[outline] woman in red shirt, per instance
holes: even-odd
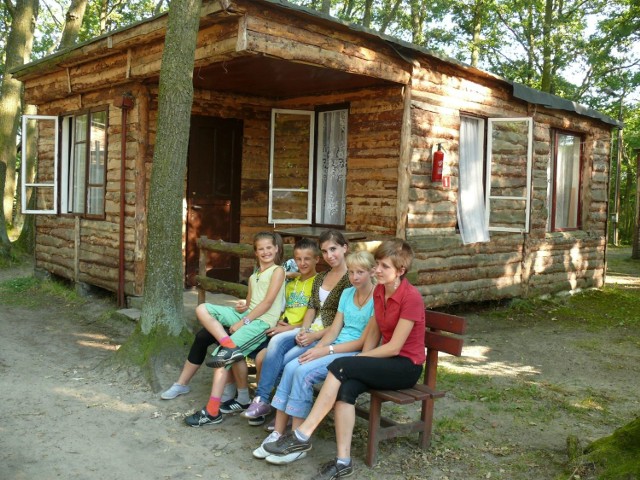
[[[329,373],[309,415],[297,429],[281,437],[276,441],[262,446],[268,453],[281,456],[296,452],[308,451],[312,448],[310,437],[327,413],[335,406],[335,424],[337,444],[337,457],[321,467],[317,479],[331,479],[352,475],[353,469],[350,452],[352,435],[355,422],[355,404],[357,397],[368,389],[400,389],[412,387],[420,377],[425,359],[424,333],[425,329],[425,315],[422,297],[418,290],[407,281],[405,276],[410,267],[413,256],[412,248],[400,238],[383,242],[374,254],[376,262],[375,273],[378,283],[374,291],[374,312],[364,333],[365,339],[362,352],[356,356],[337,359],[328,366]]]

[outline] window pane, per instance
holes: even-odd
[[[316,202],[316,222],[326,224],[345,225],[345,202],[347,154],[347,129],[348,113],[346,109],[338,111],[323,112],[319,115],[318,148],[318,161],[316,175],[317,179]]]
[[[104,212],[104,187],[89,187],[88,192],[88,199],[87,214],[94,215],[102,215]]]
[[[86,151],[85,144],[76,144],[74,147],[74,156],[73,181],[70,188],[72,196],[72,211],[76,213],[84,213],[86,186],[86,181],[85,177],[86,173]]]
[[[558,134],[557,147],[557,156],[555,166],[555,190],[556,194],[555,209],[555,228],[578,228],[578,222],[579,192],[580,186],[580,138],[570,135],[562,134]]]
[[[489,222],[492,227],[501,228],[523,230],[526,226],[526,200],[502,199],[492,199],[490,205],[490,209]]]
[[[308,192],[274,191],[272,193],[272,218],[275,220],[304,220],[307,218],[308,208]]]
[[[310,128],[311,117],[307,115],[277,112],[275,116],[273,156],[273,188],[298,189],[309,189],[310,141],[311,143]]]
[[[528,123],[521,121],[502,121],[493,123],[491,157],[491,197],[514,197],[527,198],[527,171],[528,149]]]
[[[54,209],[54,196],[55,190],[53,186],[49,186],[45,187],[41,186],[27,186],[25,189],[28,201],[28,206],[29,210],[50,211]],[[35,195],[35,200],[33,199],[33,195]]]
[[[105,170],[106,132],[106,112],[102,111],[91,114],[90,149],[89,182],[92,186],[98,184],[100,185],[104,184]]]
[[[74,131],[75,138],[75,142],[82,142],[86,141],[87,121],[87,115],[80,115],[75,117],[75,133]]]
[[[487,160],[488,164],[486,201],[487,215],[489,223],[489,230],[521,232],[525,232],[529,230],[530,187],[533,141],[532,137],[533,121],[529,116],[525,118],[495,119],[489,119],[488,151]]]

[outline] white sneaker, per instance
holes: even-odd
[[[264,444],[277,441],[280,436],[279,432],[274,431],[264,439],[259,447],[253,451],[253,457],[260,459],[264,459],[271,455],[270,453],[266,452],[263,447]]]
[[[175,399],[177,396],[185,394],[190,392],[191,388],[189,386],[176,383],[174,383],[170,388],[161,394],[161,399],[168,400]]]
[[[268,463],[278,465],[285,465],[293,462],[297,460],[300,460],[306,457],[308,451],[301,451],[303,452],[297,451],[299,452],[293,452],[289,454],[285,455],[275,455],[271,454],[265,458]]]

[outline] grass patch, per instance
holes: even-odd
[[[22,277],[5,281],[0,283],[0,304],[4,305],[34,308],[50,304],[52,297],[62,301],[66,305],[81,305],[87,302],[81,297],[67,284],[53,280],[41,281],[33,277]]]
[[[532,321],[554,323],[554,325],[572,328],[586,328],[593,331],[613,327],[640,327],[640,295],[640,289],[621,285],[613,285],[597,290],[590,290],[570,296],[559,296],[547,298],[515,299],[507,306],[485,313],[489,317],[507,320],[525,324]]]

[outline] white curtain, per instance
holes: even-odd
[[[319,118],[317,182],[316,203],[316,222],[321,224],[334,225],[345,225],[345,200],[347,153],[347,124],[348,114],[347,110],[336,110],[338,111],[321,112]]]
[[[470,117],[461,117],[459,159],[459,195],[457,207],[458,222],[463,244],[489,241],[489,233],[486,221],[483,182],[484,160],[483,156],[484,142],[484,120]]]
[[[556,185],[555,228],[577,228],[577,214],[580,176],[580,139],[571,135],[558,134],[558,143],[556,165]]]

